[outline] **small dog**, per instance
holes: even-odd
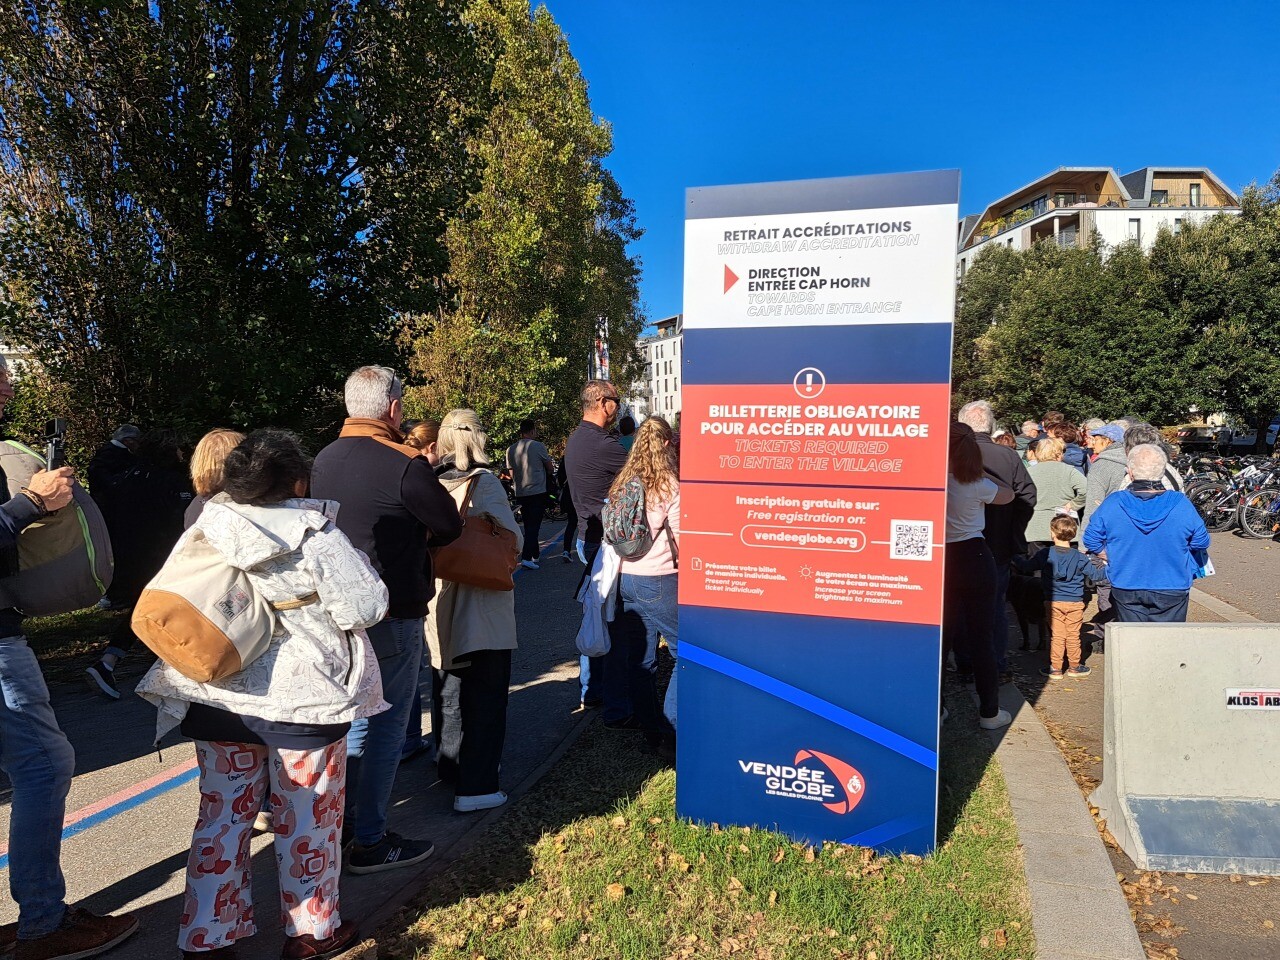
[[[1039,651],[1043,645],[1045,622],[1045,602],[1041,579],[1039,576],[1028,576],[1012,571],[1007,594],[1007,600],[1013,607],[1023,639],[1020,649],[1024,651],[1031,650]],[[1036,641],[1034,646],[1030,645],[1029,625],[1036,626]]]

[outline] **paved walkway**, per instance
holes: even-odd
[[[111,704],[76,683],[57,683],[51,690],[57,715],[77,751],[77,770],[68,804],[63,859],[71,902],[82,902],[94,912],[141,911],[142,930],[113,956],[141,960],[173,958],[188,847],[198,803],[190,742],[167,747],[160,758],[152,747],[156,711],[131,693],[142,671],[143,657],[136,657],[123,672],[122,700]],[[582,566],[560,561],[558,540],[539,571],[522,571],[517,577],[516,598],[520,648],[514,656],[503,786],[510,791],[534,774],[579,722],[576,650],[573,645],[581,610],[572,597]],[[406,835],[432,838],[443,857],[483,816],[453,814],[451,791],[435,779],[433,765],[415,759],[401,765],[391,815],[391,827]],[[278,917],[275,865],[268,837],[257,837],[253,845],[254,898],[260,931],[246,956],[277,957],[283,936]],[[414,880],[411,870],[342,879],[342,910],[346,917],[368,918]],[[0,906],[0,923],[16,919],[16,906],[6,898]],[[7,792],[0,810],[0,838],[9,836]],[[7,886],[7,859],[0,853],[0,884]],[[559,524],[543,528],[544,544],[563,527]]]
[[[1280,956],[1280,881],[1268,878],[1231,878],[1227,876],[1142,873],[1120,849],[1095,843],[1097,854],[1105,851],[1114,883],[1116,874],[1122,874],[1136,908],[1138,929],[1149,956],[1161,960],[1274,960]],[[1015,653],[1011,660],[1018,687],[1046,725],[1075,779],[1078,803],[1073,809],[1086,810],[1085,799],[1102,777],[1103,699],[1106,657],[1098,653],[1087,660],[1094,673],[1087,680],[1050,683],[1037,672],[1048,661],[1045,653]],[[1280,579],[1275,572],[1280,560],[1280,544],[1243,540],[1230,534],[1214,534],[1211,551],[1218,574],[1197,584],[1189,619],[1202,623],[1257,618],[1271,623],[1280,620]],[[1035,836],[1024,840],[1034,904],[1033,864],[1060,856],[1066,849],[1046,850]],[[1017,770],[1002,744],[999,753],[1022,830]],[[1094,851],[1081,851],[1081,870],[1098,861]],[[1039,937],[1041,916],[1037,907],[1036,928]]]

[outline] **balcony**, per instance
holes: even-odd
[[[966,250],[1020,227],[1032,225],[1031,242],[1053,239],[1061,246],[1075,246],[1075,236],[1084,235],[1084,225],[1079,218],[1082,211],[1102,209],[1229,209],[1198,193],[1184,194],[1169,194],[1163,191],[1153,191],[1152,200],[1130,200],[1116,194],[1084,195],[1059,195],[1052,199],[1046,197],[1015,209],[1000,217],[979,224],[966,246]],[[1063,239],[1062,233],[1071,233],[1070,239]]]

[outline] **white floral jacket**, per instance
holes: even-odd
[[[271,506],[238,505],[222,495],[211,500],[184,539],[198,528],[232,565],[246,571],[256,590],[268,601],[281,602],[318,594],[318,602],[277,613],[279,625],[268,649],[237,675],[205,684],[187,678],[160,660],[139,682],[137,693],[158,707],[157,740],[182,722],[190,703],[201,703],[269,721],[326,724],[346,722],[386,711],[377,659],[363,630],[384,618],[388,601],[387,589],[366,558],[333,523],[340,505],[332,501],[293,499]]]

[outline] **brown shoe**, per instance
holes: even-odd
[[[328,960],[355,946],[359,939],[359,931],[355,921],[343,921],[332,936],[320,941],[309,935],[303,935],[287,938],[281,954],[282,960]]]
[[[80,960],[98,955],[116,946],[137,931],[140,922],[134,914],[128,913],[117,916],[100,917],[80,908],[68,908],[60,927],[52,933],[38,939],[17,941],[13,960]]]

